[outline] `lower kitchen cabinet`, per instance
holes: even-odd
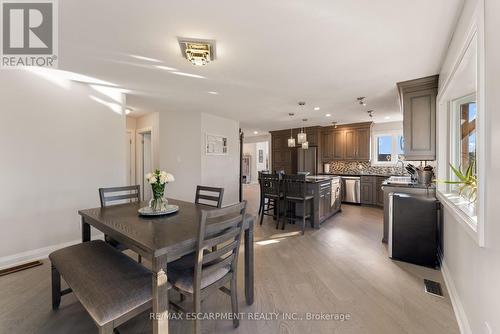
[[[360,190],[360,198],[361,204],[373,205],[375,204],[374,195],[375,195],[374,191],[374,187],[375,187],[374,183],[368,182],[370,183],[361,183]]]
[[[360,192],[360,196],[361,204],[368,205],[374,205],[382,207],[384,206],[384,197],[383,192],[381,188],[383,181],[388,177],[382,176],[361,176]]]

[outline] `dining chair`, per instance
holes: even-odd
[[[276,228],[279,228],[280,216],[281,212],[280,203],[283,197],[281,190],[280,174],[261,174],[261,191],[263,198],[264,203],[260,215],[260,225],[262,225],[263,219],[265,215],[270,216],[277,220]]]
[[[258,172],[258,180],[260,195],[259,202],[259,206],[258,215],[260,216],[262,209],[264,205],[264,198],[262,188],[262,181],[261,183],[262,175],[265,174],[269,174],[269,171],[267,170],[263,170]]]
[[[311,219],[311,215],[307,208],[308,204],[312,202],[314,196],[307,191],[306,175],[302,174],[303,175],[283,175],[283,189],[284,197],[285,215],[281,229],[285,229],[285,224],[290,221],[294,222],[300,220],[302,223],[301,230],[302,236],[305,232],[305,223],[306,219]],[[296,215],[297,211],[301,211],[299,216]],[[302,204],[297,206],[296,204]]]
[[[104,188],[99,188],[99,193],[101,208],[104,208],[112,205],[123,204],[129,202],[140,202],[140,185],[133,185],[131,186],[112,187]],[[128,248],[116,240],[106,235],[105,236],[105,241],[113,247],[120,251],[124,251]],[[141,255],[138,255],[138,262],[141,263],[142,259]]]
[[[167,266],[167,275],[174,289],[187,298],[192,298],[194,314],[199,314],[201,310],[201,302],[208,296],[218,290],[230,295],[233,314],[238,314],[237,285],[237,269],[240,241],[244,230],[243,226],[247,203],[244,201],[238,204],[219,209],[201,210],[198,233],[197,250],[192,259],[192,265],[188,268],[176,266],[174,261]],[[194,321],[194,332],[197,334],[201,333],[201,321],[197,317]],[[181,310],[186,311],[183,306],[172,302],[173,306]],[[239,321],[236,317],[232,323],[236,329],[239,325]],[[213,246],[218,246],[217,251],[209,251]],[[224,286],[229,282],[230,288]]]
[[[221,208],[223,199],[224,188],[215,187],[203,186],[198,185],[196,189],[195,204],[199,204],[219,208]]]

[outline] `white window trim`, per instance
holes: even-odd
[[[392,136],[392,153],[396,152],[397,148],[397,136],[403,135],[403,130],[387,130],[383,131],[377,131],[373,132],[372,148],[371,152],[372,152],[371,166],[394,166],[398,160],[395,155],[396,154],[392,154],[391,161],[385,161],[381,162],[377,160],[378,156],[378,137],[385,136]]]
[[[451,178],[449,163],[453,161],[453,154],[451,149],[452,131],[450,127],[450,121],[453,101],[447,95],[450,84],[454,78],[466,52],[474,38],[477,38],[476,97],[477,108],[476,125],[476,161],[478,173],[478,188],[476,208],[476,216],[472,215],[463,198],[457,196],[456,192],[451,192],[448,185],[441,183],[437,183],[437,197],[443,203],[445,208],[459,223],[473,240],[481,247],[485,247],[485,237],[484,233],[486,221],[485,198],[485,185],[486,169],[484,156],[485,150],[485,130],[484,85],[484,2],[480,0],[459,53],[459,55],[453,64],[450,74],[443,80],[437,97],[438,117],[438,142],[437,149],[438,162],[437,179],[442,180]]]

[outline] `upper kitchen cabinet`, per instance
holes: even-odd
[[[325,131],[323,134],[323,147],[329,148],[323,151],[323,161],[338,160],[345,160],[370,161],[371,134],[372,122],[367,122],[365,123],[359,123],[342,125],[329,131],[332,135],[325,135]],[[324,142],[329,141],[328,144]]]
[[[438,88],[438,75],[397,83],[403,115],[403,127],[405,160],[436,160],[436,99]]]

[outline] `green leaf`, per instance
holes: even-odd
[[[450,163],[450,167],[456,176],[461,180],[465,182],[467,180],[466,176],[463,175],[461,171],[456,168],[451,164]]]

